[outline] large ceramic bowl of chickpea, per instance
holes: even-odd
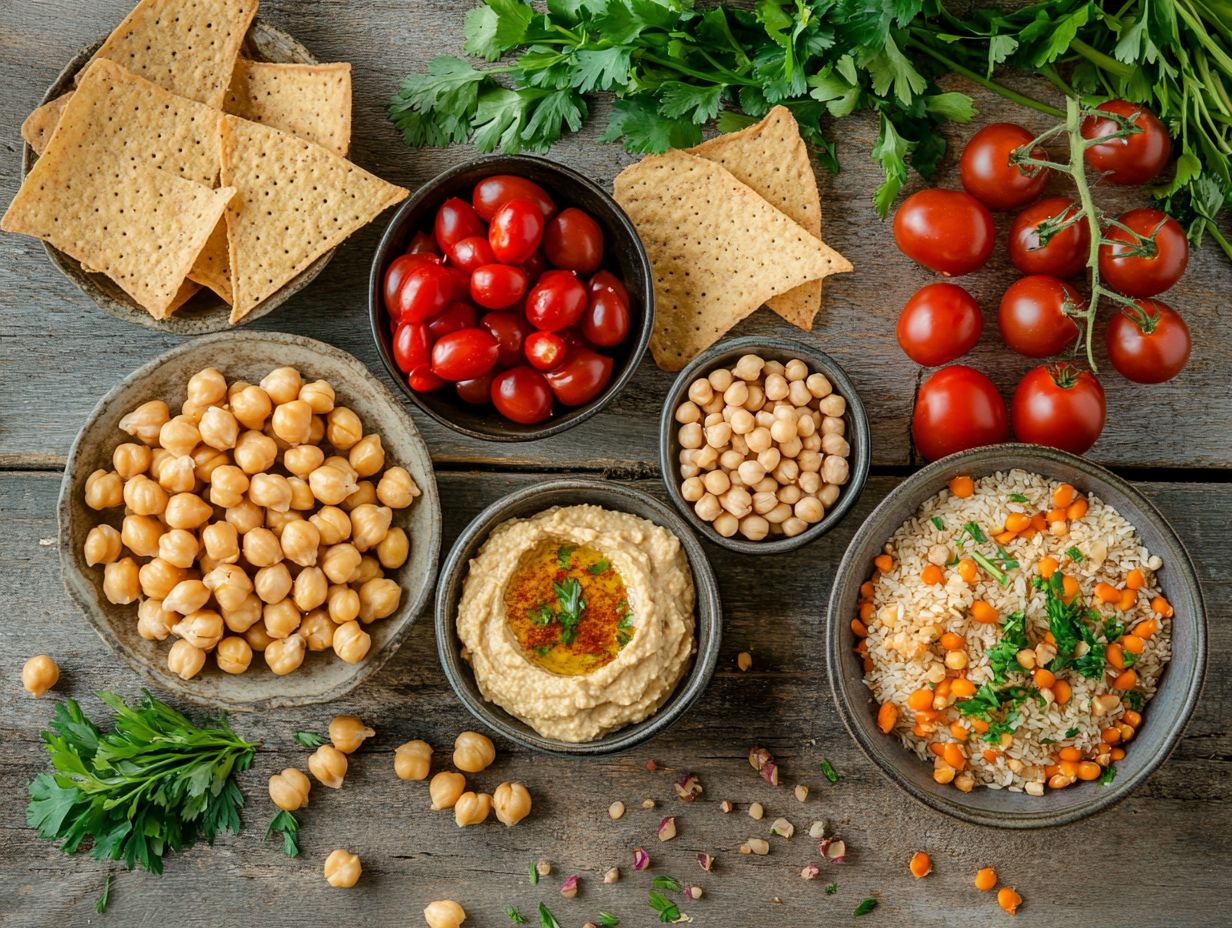
[[[708,541],[745,554],[771,554],[793,550],[829,532],[851,508],[863,488],[871,458],[868,421],[852,381],[829,355],[794,340],[747,337],[720,342],[700,354],[679,374],[665,400],[660,423],[660,464],[669,495],[685,517]]]
[[[353,689],[391,656],[431,593],[439,550],[441,518],[429,454],[401,403],[356,358],[303,336],[278,333],[225,333],[187,342],[134,372],[101,399],[70,450],[59,501],[60,555],[66,590],[106,643],[142,676],[195,702],[239,710],[327,702]]]

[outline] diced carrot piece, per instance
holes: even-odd
[[[1096,779],[1101,775],[1102,770],[1098,764],[1091,761],[1086,761],[1079,763],[1077,770],[1078,780],[1091,781]]]
[[[1121,636],[1118,642],[1125,651],[1136,654],[1142,654],[1146,643],[1142,639],[1135,634],[1126,634]]]
[[[1133,608],[1137,602],[1137,591],[1132,589],[1127,588],[1121,591],[1116,607],[1120,611],[1125,612]]]
[[[867,638],[868,634],[868,629],[860,619],[856,618],[851,621],[851,629],[857,638]]]
[[[938,641],[947,650],[964,650],[966,643],[964,638],[956,633],[952,632],[945,632]]]
[[[961,578],[968,583],[973,583],[977,577],[977,567],[974,561],[968,558],[962,558],[957,565],[958,572]]]
[[[951,686],[951,691],[956,697],[964,699],[969,698],[975,694],[976,690],[976,685],[966,678],[955,678]]]
[[[1121,733],[1118,727],[1114,726],[1103,730],[1101,733],[1101,742],[1111,745],[1115,745],[1121,741]]]
[[[1079,520],[1085,515],[1088,510],[1088,503],[1086,499],[1080,497],[1072,502],[1066,509],[1066,516],[1069,521],[1075,521]]]
[[[1096,584],[1094,591],[1094,595],[1100,602],[1109,603],[1118,601],[1120,597],[1120,592],[1117,588],[1106,582],[1101,582]]]
[[[931,708],[933,696],[933,692],[931,688],[923,688],[912,692],[908,697],[907,702],[909,708],[918,712]]]
[[[874,558],[874,565],[881,573],[887,573],[893,568],[893,561],[890,555],[886,554],[881,554]]]
[[[1060,705],[1064,705],[1068,703],[1072,696],[1072,689],[1070,685],[1067,681],[1058,679],[1054,683],[1052,688],[1056,702]]]
[[[923,583],[930,585],[937,585],[941,583],[943,579],[943,573],[940,567],[934,564],[929,564],[921,571],[921,579]]]
[[[1138,679],[1136,671],[1131,668],[1125,670],[1116,677],[1111,686],[1117,690],[1126,691],[1135,689],[1138,683]]]
[[[1120,644],[1116,643],[1112,643],[1107,646],[1105,652],[1106,659],[1111,666],[1118,670],[1124,670],[1124,663],[1123,650]]]
[[[974,484],[973,479],[969,476],[961,475],[955,477],[950,480],[948,486],[952,495],[959,498],[968,498],[972,496],[974,492]]]
[[[959,721],[950,722],[949,728],[950,734],[958,741],[963,742],[969,739],[970,735],[970,731]]]
[[[1166,598],[1161,595],[1155,597],[1151,602],[1151,607],[1152,611],[1166,618],[1171,618],[1174,614],[1174,610]]]
[[[985,867],[978,871],[975,878],[975,884],[976,888],[982,891],[988,891],[996,887],[997,881],[997,876],[995,870],[991,867]]]
[[[914,853],[909,862],[909,869],[913,876],[918,879],[927,876],[932,870],[932,865],[931,860],[928,854],[922,851]]]
[[[873,582],[870,580],[863,583],[862,584],[859,591],[862,599],[872,599],[874,594],[875,586]]]
[[[1148,619],[1139,623],[1133,628],[1132,633],[1136,636],[1145,639],[1152,637],[1158,629],[1158,623],[1153,619]]]
[[[970,608],[971,616],[975,621],[988,624],[992,624],[998,622],[999,617],[995,609],[985,601],[981,600],[975,600]]]
[[[942,755],[941,755],[945,761],[957,770],[962,770],[966,764],[966,756],[959,744],[953,742],[949,742],[944,745]]]
[[[1080,751],[1075,747],[1071,745],[1061,748],[1058,752],[1058,756],[1060,760],[1075,762],[1080,760],[1082,756]]]
[[[1045,517],[1047,523],[1051,524],[1055,522],[1064,522],[1066,519],[1066,513],[1064,508],[1055,508],[1048,511]]]
[[[881,705],[878,711],[877,718],[877,723],[878,727],[884,734],[888,734],[893,730],[898,718],[898,710],[892,703],[886,702]]]
[[[1031,522],[1031,517],[1024,513],[1012,512],[1006,517],[1005,526],[1006,531],[1017,534],[1030,526]]]
[[[1143,571],[1139,568],[1133,568],[1127,574],[1125,583],[1127,588],[1135,591],[1141,589],[1145,586],[1145,577]]]
[[[1038,512],[1031,516],[1030,528],[1035,532],[1042,532],[1046,530],[1048,526],[1047,520],[1044,512]]]
[[[1113,747],[1110,753],[1111,761],[1118,761],[1123,760],[1126,755],[1125,749],[1118,747]]]
[[[991,749],[985,749],[982,753],[983,759],[990,764],[995,763],[1001,752]]]
[[[1016,537],[1016,533],[1012,531],[1007,530],[993,536],[995,541],[999,544],[1004,545],[1009,543]]]
[[[860,604],[859,611],[859,618],[866,623],[872,619],[875,613],[875,610],[872,602],[867,602],[867,601]]]
[[[1040,576],[1045,580],[1049,579],[1058,568],[1059,564],[1058,560],[1051,556],[1044,556],[1037,565]]]
[[[1062,483],[1055,488],[1052,494],[1052,502],[1055,507],[1064,508],[1074,501],[1076,497],[1076,491],[1074,487],[1067,483]]]
[[[980,734],[983,734],[987,732],[989,727],[989,723],[975,717],[968,719],[968,722],[974,731]]]
[[[1045,668],[1037,668],[1033,673],[1033,681],[1038,688],[1051,688],[1056,681],[1055,674]]]
[[[1142,718],[1139,712],[1132,710],[1126,710],[1123,714],[1122,721],[1134,728],[1137,728],[1141,723]]]
[[[1079,586],[1076,579],[1066,574],[1063,578],[1063,599],[1067,604],[1073,600],[1077,595],[1079,591]]]

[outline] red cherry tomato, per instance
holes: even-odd
[[[1025,274],[1045,274],[1062,278],[1074,276],[1085,266],[1089,256],[1090,232],[1085,218],[1070,222],[1059,231],[1054,231],[1073,217],[1077,211],[1073,204],[1064,197],[1048,197],[1029,206],[1015,217],[1009,233],[1009,255],[1015,266]],[[1045,224],[1046,242],[1041,243],[1040,225]]]
[[[407,273],[401,283],[392,304],[388,307],[391,315],[396,322],[421,322],[441,311],[453,298],[455,285],[452,275],[441,264],[425,263]]]
[[[1168,305],[1158,300],[1141,299],[1135,301],[1141,311],[1140,315],[1123,309],[1110,319],[1106,334],[1106,346],[1113,365],[1125,378],[1138,383],[1160,383],[1171,379],[1185,367],[1191,351],[1191,339],[1188,327],[1180,315]]]
[[[499,351],[497,340],[486,328],[472,327],[451,332],[434,343],[431,355],[431,367],[433,373],[445,380],[455,382],[477,378],[490,371],[496,364]]]
[[[998,322],[1002,337],[1008,347],[1027,357],[1039,358],[1058,354],[1074,343],[1080,331],[1071,314],[1083,312],[1084,302],[1076,289],[1067,283],[1048,275],[1030,275],[1015,281],[1004,293],[999,305]]]
[[[518,264],[528,260],[534,255],[543,239],[545,220],[538,206],[532,201],[525,199],[513,199],[504,204],[492,218],[488,231],[488,240],[497,261],[509,264]]]
[[[497,262],[486,236],[472,236],[460,240],[454,244],[448,252],[449,260],[456,266],[468,274],[485,265]]]
[[[525,314],[534,327],[547,331],[555,331],[577,324],[587,306],[586,288],[571,272],[562,270],[545,271],[528,294]]]
[[[539,249],[528,259],[519,265],[527,274],[531,281],[537,280],[540,275],[547,269],[548,265],[547,260],[542,250],[543,249]]]
[[[580,274],[589,274],[597,270],[602,260],[604,248],[604,237],[601,227],[591,215],[579,209],[571,207],[563,210],[549,221],[544,234],[544,251],[549,262],[555,267],[574,271]]]
[[[1092,373],[1066,362],[1061,364],[1041,365],[1028,372],[1017,385],[1012,402],[1012,422],[1015,435],[1020,441],[1053,447],[1079,455],[1085,453],[1097,440],[1104,426],[1106,415],[1105,391]]]
[[[1114,99],[1099,105],[1096,110],[1117,115],[1129,120],[1140,131],[1121,138],[1110,138],[1085,150],[1086,161],[1095,171],[1104,172],[1108,182],[1123,185],[1136,185],[1148,182],[1162,170],[1171,155],[1171,141],[1166,127],[1151,111],[1140,104]],[[1088,140],[1110,137],[1122,129],[1120,124],[1112,118],[1088,116],[1082,123],[1081,135]]]
[[[476,313],[474,307],[467,303],[461,302],[455,302],[449,304],[444,310],[427,320],[426,324],[430,338],[433,342],[450,333],[465,328],[476,326]]]
[[[480,267],[472,273],[470,281],[470,291],[472,299],[481,306],[490,309],[503,309],[516,303],[525,295],[528,282],[527,274],[520,268],[509,265],[491,264]]]
[[[486,229],[483,222],[469,203],[457,197],[450,197],[438,208],[434,223],[434,238],[441,252],[447,253],[452,245],[465,238],[486,235]]]
[[[422,253],[440,256],[435,240],[432,235],[420,229],[414,233],[406,250],[406,254],[415,254]]]
[[[596,291],[592,290],[584,313],[580,321],[580,329],[583,336],[592,344],[603,347],[613,347],[623,342],[628,335],[631,323],[629,309],[627,303],[614,288],[600,288]]]
[[[392,340],[392,352],[396,365],[404,374],[408,374],[417,367],[428,364],[430,358],[431,340],[427,326],[421,323],[405,323],[397,327]]]
[[[425,363],[413,369],[408,375],[407,381],[412,390],[419,392],[430,392],[442,388],[446,382],[431,371],[430,365]]]
[[[418,267],[428,263],[439,264],[439,257],[433,253],[407,253],[399,256],[392,261],[386,271],[383,281],[383,292],[384,302],[387,310],[393,313],[397,292],[406,275],[411,271]]]
[[[971,350],[978,341],[982,330],[982,317],[977,301],[964,289],[954,284],[938,282],[923,287],[910,298],[900,315],[897,325],[897,340],[904,352],[916,363],[926,366],[936,366],[948,363]]]
[[[569,351],[563,364],[546,373],[548,383],[557,400],[566,406],[578,406],[589,402],[597,396],[609,382],[613,368],[613,359],[582,346]]]
[[[581,347],[591,347],[583,337],[578,328],[574,327],[568,327],[557,332],[564,342],[568,352]]]
[[[461,401],[474,405],[483,405],[489,402],[493,373],[489,372],[481,377],[457,382],[455,386],[455,392]]]
[[[1011,157],[1015,151],[1028,145],[1033,141],[1033,135],[1022,126],[1010,123],[992,123],[980,129],[967,144],[961,157],[960,168],[962,184],[967,191],[992,210],[1008,210],[1020,208],[1038,197],[1047,182],[1050,171],[1011,163]],[[1029,151],[1032,157],[1041,160],[1047,159],[1047,152],[1037,145]]]
[[[985,264],[993,249],[995,230],[990,212],[980,201],[964,191],[929,188],[911,195],[900,206],[894,218],[894,233],[897,246],[912,260],[947,276],[959,276],[977,270]]]
[[[607,289],[617,293],[626,306],[629,304],[629,295],[625,286],[619,277],[606,270],[600,270],[591,277],[587,285],[588,291],[592,296],[599,291]]]
[[[512,199],[526,199],[536,203],[545,218],[551,216],[556,210],[555,204],[545,190],[533,181],[514,175],[494,175],[480,181],[473,190],[472,200],[476,213],[486,221],[490,221],[499,209]]]
[[[1004,441],[1008,433],[1008,417],[1005,404],[993,383],[984,375],[966,365],[952,365],[935,372],[922,385],[917,394],[911,432],[917,449],[927,460],[934,460],[959,451]]]
[[[491,400],[501,414],[514,421],[523,424],[533,424],[546,420],[552,413],[553,395],[544,374],[527,366],[518,366],[505,371],[493,378],[491,389]]]
[[[541,371],[547,371],[560,364],[565,358],[567,349],[564,341],[559,335],[549,332],[537,331],[532,333],[525,339],[524,350],[526,358],[532,366]]]
[[[1105,283],[1124,294],[1136,297],[1151,297],[1166,291],[1181,278],[1187,266],[1189,254],[1187,238],[1180,224],[1163,212],[1153,208],[1138,208],[1119,216],[1118,222],[1147,239],[1142,243],[1121,226],[1109,226],[1103,236],[1112,243],[1101,246],[1099,260],[1100,273]]]
[[[511,311],[498,311],[485,314],[481,319],[479,324],[486,329],[496,338],[499,347],[498,366],[507,367],[521,364],[523,360],[523,347],[526,337],[533,331],[529,323],[522,314]]]

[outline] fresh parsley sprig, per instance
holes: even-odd
[[[270,822],[264,834],[263,840],[267,841],[276,833],[281,833],[283,840],[283,853],[289,857],[297,857],[300,852],[298,841],[299,822],[294,813],[282,809]]]

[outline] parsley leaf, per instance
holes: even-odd
[[[609,570],[611,566],[609,561],[606,559],[600,559],[588,567],[588,572],[595,577],[601,575]]]
[[[571,565],[571,558],[573,554],[577,549],[578,545],[562,545],[557,552],[557,559],[558,565],[561,570],[568,570]]]
[[[828,759],[823,758],[821,765],[821,769],[823,774],[830,783],[837,783],[839,779],[839,775],[831,763]]]
[[[271,820],[263,836],[263,840],[268,841],[274,833],[281,832],[283,839],[283,853],[289,857],[295,857],[299,855],[298,836],[299,822],[292,812],[282,810]]]
[[[557,617],[563,627],[560,636],[561,643],[568,645],[576,641],[577,627],[581,621],[582,613],[586,606],[586,602],[582,595],[581,583],[575,578],[568,578],[562,583],[553,582],[553,588],[557,597],[559,609]]]
[[[626,149],[635,153],[661,153],[671,148],[688,148],[701,142],[700,128],[690,120],[663,116],[653,102],[640,96],[615,100],[607,131],[599,139],[605,142],[623,138]]]
[[[1002,636],[996,645],[986,652],[993,675],[993,682],[999,684],[1005,682],[1007,675],[1012,672],[1027,671],[1017,661],[1017,653],[1029,646],[1026,629],[1024,612],[1018,611],[1007,616],[1002,624]]]
[[[655,890],[650,890],[648,894],[649,903],[658,913],[659,921],[665,923],[673,922],[680,918],[680,911],[676,904]]]
[[[1024,494],[1014,493],[1009,495],[1008,500],[1019,503],[1028,503],[1029,499]]]
[[[295,730],[292,737],[294,741],[304,747],[313,749],[325,743],[328,739],[316,732],[301,730]]]
[[[562,928],[553,914],[542,901],[538,907],[541,928]]]
[[[853,912],[853,916],[858,917],[870,913],[877,905],[877,899],[870,897],[862,900]]]
[[[680,890],[681,884],[675,878],[668,876],[659,876],[652,879],[652,885],[656,888],[674,892]]]
[[[109,903],[110,893],[113,881],[113,874],[108,872],[105,879],[104,886],[96,902],[95,909],[98,914],[104,914]]]
[[[834,895],[838,890],[838,884],[835,882],[827,885],[824,889],[825,894],[830,895]]]
[[[619,918],[608,912],[604,911],[600,911],[597,916],[600,925],[610,928],[619,924]]]
[[[516,906],[509,906],[506,911],[507,916],[512,923],[517,924],[525,924],[527,920],[522,914]]]
[[[1100,785],[1110,785],[1115,778],[1117,771],[1115,765],[1110,764],[1103,772],[1099,779]]]

